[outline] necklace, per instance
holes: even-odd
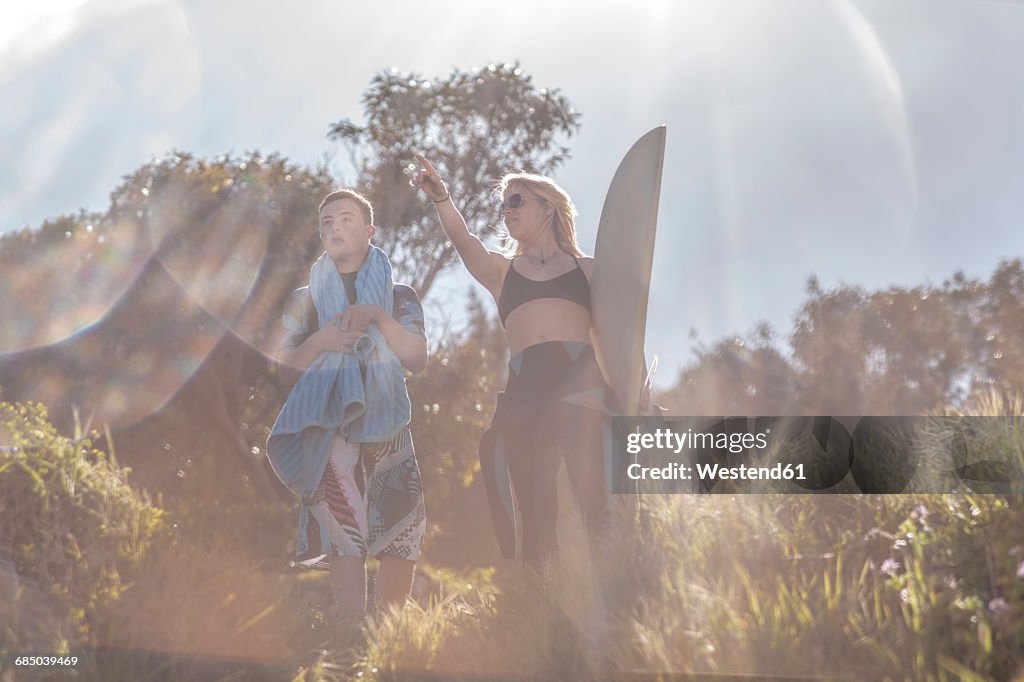
[[[557,255],[561,251],[556,251],[546,256],[536,257],[524,251],[523,255],[534,265],[535,269],[542,269],[550,259]],[[540,265],[537,265],[538,261]]]

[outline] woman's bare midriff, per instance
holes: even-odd
[[[556,298],[544,298],[526,302],[511,312],[506,319],[506,330],[511,358],[529,346],[551,341],[579,341],[590,344],[591,315],[587,310],[574,302]]]

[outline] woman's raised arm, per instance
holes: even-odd
[[[446,186],[430,162],[422,154],[416,154],[416,159],[421,165],[421,169],[411,182],[420,188],[435,205],[445,234],[455,247],[470,274],[495,296],[500,288],[506,258],[499,253],[488,250],[477,236],[470,232],[464,218],[456,207]]]

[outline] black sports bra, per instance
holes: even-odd
[[[555,298],[567,300],[579,304],[589,312],[591,308],[591,301],[589,283],[575,256],[576,268],[556,277],[546,280],[532,280],[519,273],[512,262],[505,277],[498,303],[499,317],[504,327],[508,315],[518,307],[532,300],[547,298]]]

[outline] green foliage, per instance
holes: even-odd
[[[1005,499],[994,495],[948,498],[937,504],[920,504],[897,529],[894,555],[902,566],[887,583],[888,590],[899,595],[899,620],[889,638],[890,656],[899,652],[891,643],[913,639],[926,645],[915,657],[905,656],[905,664],[917,673],[934,673],[934,660],[949,674],[962,667],[993,679],[1007,679],[1020,670],[1024,657],[1024,580],[1017,576],[1018,565],[1023,565],[1024,545],[1020,536],[1022,509],[1011,507]]]
[[[458,632],[463,623],[476,615],[465,599],[455,596],[451,596],[425,608],[414,603],[400,611],[385,615],[375,627],[368,643],[364,670],[377,675],[379,680],[402,680],[406,675],[418,671],[446,669],[443,647],[446,640],[458,636]],[[475,600],[477,607],[481,606],[480,600]]]
[[[846,284],[825,292],[812,276],[807,287],[807,299],[796,314],[787,349],[779,346],[770,329],[763,325],[746,338],[727,339],[698,349],[694,361],[682,371],[676,386],[657,397],[675,414],[890,414],[915,415],[932,413],[947,406],[962,407],[971,395],[996,389],[1005,392],[1024,390],[1024,264],[1019,260],[1001,263],[988,281],[969,280],[959,273],[941,285],[868,291]]]
[[[217,321],[259,348],[276,329],[280,305],[291,290],[308,280],[308,267],[321,249],[317,235],[317,205],[334,184],[324,169],[304,168],[276,154],[263,155],[256,151],[240,156],[224,155],[214,160],[198,159],[180,151],[139,168],[114,190],[107,218],[113,222],[133,222],[144,234],[152,252],[194,302],[213,315]]]
[[[826,293],[809,288],[810,297],[796,317],[791,344],[797,366],[805,369],[807,375],[798,404],[808,410],[812,404],[823,414],[839,414],[846,408],[854,413],[897,414],[921,414],[962,398],[962,380],[971,367],[970,348],[977,348],[973,336],[976,320],[971,318],[986,304],[981,290],[972,292],[971,283],[948,283],[940,288],[890,289],[869,294],[856,287],[845,287]]]
[[[417,151],[424,153],[440,172],[471,229],[483,238],[495,233],[498,216],[497,205],[489,189],[505,173],[517,170],[550,174],[570,156],[568,148],[557,143],[558,136],[570,137],[579,130],[580,115],[557,89],[537,88],[518,63],[487,66],[432,79],[395,69],[375,75],[363,96],[365,124],[358,125],[346,119],[332,125],[328,137],[345,145],[358,172],[357,183],[375,206],[375,221],[381,229],[376,239],[391,256],[397,271],[425,297],[439,274],[454,263],[457,254],[440,229],[432,205],[411,189],[403,172]]]
[[[70,427],[70,406],[75,403],[101,423],[109,423],[118,434],[162,408],[192,377],[205,372],[196,411],[208,418],[222,413],[235,423],[206,430],[238,441],[239,415],[256,380],[266,374],[267,363],[260,353],[274,346],[282,302],[301,281],[317,251],[315,207],[331,183],[324,173],[303,170],[276,156],[223,157],[213,162],[177,153],[144,165],[114,190],[111,208],[106,213],[61,219],[30,235],[31,248],[24,248],[22,234],[0,240],[0,264],[13,274],[10,294],[0,302],[0,313],[8,322],[0,332],[0,351],[15,351],[0,361],[0,382],[9,398],[38,400],[48,405],[58,426]],[[231,346],[216,367],[201,367],[221,343]],[[150,446],[156,438],[142,438]]]
[[[447,599],[379,623],[367,630],[368,645],[357,668],[368,679],[471,679],[509,676],[530,679],[617,679],[635,673],[730,674],[843,679],[1012,680],[1024,672],[1024,511],[1020,496],[973,495],[746,495],[617,497],[608,542],[588,544],[579,522],[565,534],[559,556],[540,574],[511,570],[480,578],[475,586],[449,591]],[[982,414],[1019,414],[1020,399],[993,396],[972,408]],[[999,432],[1000,443],[1016,437],[1019,451],[1020,432]]]
[[[542,574],[500,573],[494,588],[462,591],[430,605],[398,613],[371,626],[359,671],[368,679],[467,679],[508,676],[536,679],[616,679],[636,672],[746,674],[848,679],[1004,680],[1024,672],[1024,601],[1022,511],[997,496],[764,496],[644,496],[637,527],[635,506],[620,499],[612,543],[589,552],[577,542],[571,542]]]
[[[92,437],[77,431],[74,438],[62,437],[47,419],[46,409],[42,405],[0,403],[0,534],[0,570],[4,579],[0,583],[0,650],[67,651],[69,647],[89,643],[98,617],[124,590],[121,573],[137,564],[162,526],[162,513],[126,482],[127,471],[92,446]]]
[[[772,330],[766,325],[761,325],[754,333],[745,338],[722,339],[709,347],[701,346],[696,351],[696,358],[681,374],[676,387],[658,397],[658,401],[669,407],[672,414],[687,415],[767,415],[784,414],[783,407],[794,403],[799,386],[797,374],[779,350],[774,347]]]

